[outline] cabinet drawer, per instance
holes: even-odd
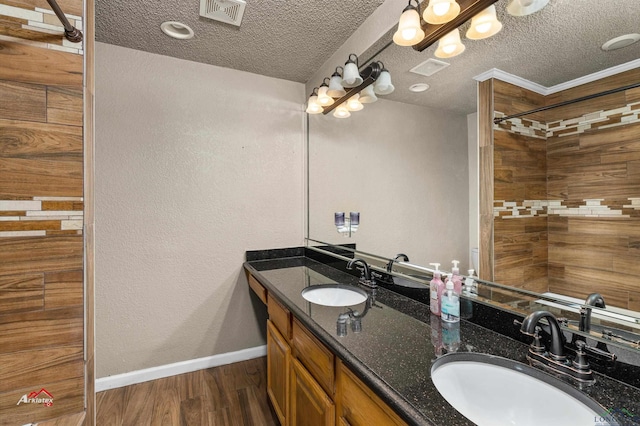
[[[292,345],[295,357],[301,361],[316,380],[320,384],[327,394],[333,397],[334,393],[334,388],[335,358],[332,352],[330,351],[300,323],[294,317],[293,325]]]
[[[377,396],[349,370],[340,362],[338,362],[337,372],[336,395],[336,407],[337,411],[336,416],[340,421],[339,423],[354,426],[387,425],[394,425],[403,426],[407,424],[395,414],[391,408],[387,405]]]
[[[272,321],[278,330],[287,341],[290,341],[291,337],[291,316],[289,310],[285,307],[276,299],[269,294],[267,296],[267,307],[269,319]]]
[[[248,278],[248,282],[250,287],[265,305],[267,304],[267,291],[251,274],[247,274]]]

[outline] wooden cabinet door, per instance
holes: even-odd
[[[365,384],[343,365],[342,362],[338,362],[336,385],[336,415],[339,419],[341,425],[359,426],[386,425],[406,426],[405,422],[399,418],[397,414],[368,388]]]
[[[267,324],[267,392],[277,416],[282,426],[287,426],[290,424],[288,420],[289,382],[291,351],[290,347],[287,342],[282,336],[272,322],[268,319]]]
[[[333,403],[321,387],[304,367],[297,359],[292,359],[291,363],[290,408],[290,424],[297,426],[335,426],[335,407]]]

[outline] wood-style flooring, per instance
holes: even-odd
[[[105,391],[97,394],[97,426],[177,426],[280,425],[267,400],[266,383],[266,357],[236,363]]]

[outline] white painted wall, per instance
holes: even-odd
[[[440,262],[444,270],[450,270],[452,259],[459,259],[462,272],[467,270],[469,255],[469,194],[467,118],[463,115],[380,99],[377,103],[365,105],[365,110],[353,113],[349,119],[338,119],[331,116],[311,115],[309,127],[309,206],[310,237],[335,244],[356,243],[359,250],[392,258],[398,253],[406,253],[413,263],[426,266],[431,262]],[[351,239],[340,237],[333,223],[334,211],[359,211],[361,215],[361,226]]]
[[[97,377],[101,377],[258,346],[264,344],[264,324],[259,323],[241,267],[246,250],[303,245],[304,85],[208,65],[97,43],[96,48],[96,339]]]

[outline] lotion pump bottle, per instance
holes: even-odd
[[[477,295],[477,284],[473,277],[475,276],[475,272],[474,269],[469,269],[467,278],[465,280],[464,285],[464,289],[463,294],[467,295],[465,296],[476,297]]]
[[[446,285],[446,292],[442,294],[441,307],[441,317],[443,321],[452,323],[460,321],[460,305],[459,296],[455,293],[453,280],[449,280]]]
[[[453,281],[455,293],[459,295],[462,293],[462,288],[463,278],[460,274],[459,266],[458,266],[460,262],[457,260],[453,260],[452,263],[452,268],[451,272],[452,272],[451,280]]]
[[[435,269],[433,278],[430,282],[430,311],[435,315],[440,316],[441,300],[442,294],[444,290],[444,284],[441,278],[441,272],[439,271],[440,263],[430,263]]]

